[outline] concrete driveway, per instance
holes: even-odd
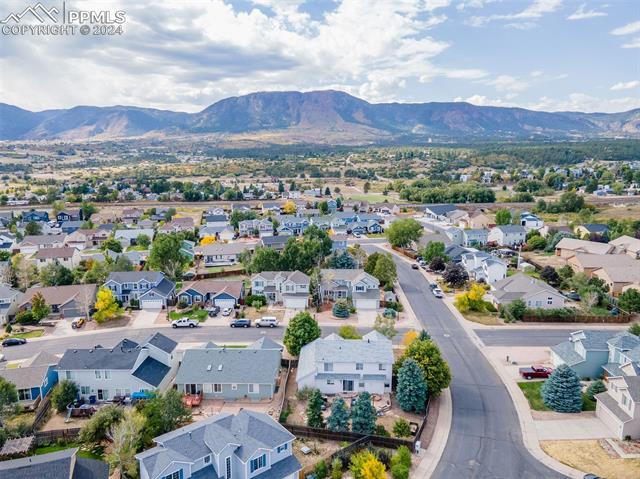
[[[589,413],[584,412],[579,414],[580,417],[575,419],[565,419],[539,420],[535,421],[535,425],[539,440],[578,440],[611,438],[613,434],[606,425],[593,412]]]
[[[133,320],[131,327],[134,328],[144,328],[157,327],[156,321],[158,317],[162,311],[161,309],[144,309],[139,311]]]
[[[359,327],[368,328],[373,328],[378,312],[377,310],[357,310],[357,319]]]

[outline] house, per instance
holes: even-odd
[[[463,237],[463,245],[469,247],[486,245],[488,241],[488,237],[489,231],[485,229],[466,229],[462,231]]]
[[[59,248],[47,248],[38,250],[33,257],[38,268],[51,265],[51,264],[58,263],[67,268],[72,269],[79,264],[80,258],[79,252],[76,248],[70,247],[61,247]]]
[[[459,209],[453,204],[432,204],[430,205],[426,205],[424,212],[426,217],[435,220],[445,221],[448,222],[449,218],[448,219],[447,214]]]
[[[37,252],[38,250],[48,248],[60,248],[64,246],[64,242],[66,235],[26,235],[23,239],[17,246],[18,252],[25,255],[29,255]]]
[[[59,223],[70,221],[82,221],[82,210],[78,208],[79,209],[68,209],[60,211],[56,216],[56,221]]]
[[[331,236],[332,243],[332,247],[331,249],[332,253],[346,251],[348,246],[348,236],[344,234],[339,234]]]
[[[178,302],[184,302],[189,305],[198,304],[207,304],[217,306],[221,308],[234,308],[239,305],[244,296],[244,281],[199,280],[186,283],[177,295]]]
[[[16,236],[10,233],[4,232],[0,232],[0,251],[6,251],[10,252],[14,250],[16,246]]]
[[[278,251],[282,251],[285,247],[290,237],[289,235],[267,236],[261,238],[258,246],[272,248]]]
[[[176,352],[177,342],[159,333],[154,333],[151,337],[141,344],[125,338],[112,348],[97,346],[87,349],[67,349],[59,362],[57,369],[59,380],[72,380],[78,385],[80,397],[86,400],[111,401],[115,397],[130,397],[132,393],[140,392],[163,391],[168,387],[177,369],[178,359]]]
[[[79,448],[75,447],[45,454],[26,457],[0,462],[0,477],[6,478],[11,477],[15,479],[39,479],[43,478],[52,479],[109,479],[109,465],[103,461],[77,456]]]
[[[79,229],[69,234],[68,234],[64,240],[64,245],[66,246],[75,248],[79,250],[87,249],[98,248],[102,245],[102,243],[108,239],[110,233],[108,231],[99,229]]]
[[[5,227],[3,228],[8,228],[11,223],[13,223],[14,219],[14,212],[12,211],[2,211],[4,212],[0,212],[0,226]]]
[[[43,296],[45,302],[51,309],[51,313],[66,318],[70,318],[87,317],[93,308],[97,292],[97,284],[82,284],[80,285],[69,285],[46,287],[32,287],[27,290],[19,301],[18,310],[25,310],[31,309],[33,296],[39,293]]]
[[[458,223],[460,227],[467,229],[484,229],[489,228],[495,225],[495,221],[487,214],[480,210],[472,211],[467,217],[461,217]]]
[[[275,420],[266,414],[242,409],[234,415],[229,413],[220,413],[155,438],[156,446],[136,455],[140,466],[140,479],[250,479],[297,479],[302,468],[293,453],[293,441],[295,437]]]
[[[392,380],[392,371],[394,359],[392,344],[390,340],[376,331],[372,331],[359,339],[344,339],[334,333],[323,339],[317,339],[301,348],[296,379],[299,389],[306,387],[317,388],[324,394],[356,393],[365,391],[374,394],[382,394],[391,392]]]
[[[153,240],[155,233],[153,229],[119,229],[114,232],[114,239],[118,241],[121,245],[123,249],[125,249],[131,246],[136,246],[138,237],[143,235],[149,238],[149,240]]]
[[[264,272],[254,274],[251,278],[252,295],[264,295],[269,303],[274,303],[283,304],[285,308],[300,309],[305,309],[308,305],[308,300],[310,289],[310,277],[299,271],[287,272],[289,271],[262,271]]]
[[[71,233],[80,229],[84,223],[83,221],[67,221],[60,224],[60,230],[62,233],[67,234]]]
[[[456,245],[450,245],[445,247],[445,254],[449,259],[451,261],[455,263],[461,263],[462,259],[462,256],[470,251],[469,249]]]
[[[195,247],[195,254],[202,258],[205,266],[220,266],[233,265],[240,262],[240,255],[246,251],[252,250],[255,246],[255,244],[243,243],[215,243],[206,245]]]
[[[194,219],[190,217],[180,217],[178,218],[174,217],[171,221],[164,224],[158,229],[159,233],[163,233],[184,232],[193,231],[195,227]]]
[[[525,228],[527,232],[531,230],[538,230],[544,226],[544,222],[541,218],[534,214],[526,211],[522,211],[520,215],[520,225]]]
[[[617,250],[621,251],[635,259],[640,259],[640,239],[635,238],[625,235],[623,235],[609,242],[609,244],[615,246]]]
[[[569,235],[573,235],[572,231],[570,227],[565,225],[551,224],[545,224],[539,231],[542,236],[547,238],[551,238],[555,234],[559,232],[567,233]]]
[[[202,219],[204,224],[209,227],[226,227],[229,223],[229,219],[227,214],[223,213],[216,214],[205,214]]]
[[[99,211],[101,212],[94,213],[90,218],[92,223],[97,224],[111,224],[116,223],[118,219],[117,215],[113,212]]]
[[[615,246],[611,244],[583,240],[571,238],[562,238],[556,246],[555,255],[567,259],[577,253],[587,253],[601,255],[605,255],[618,254],[619,252]]]
[[[19,301],[22,296],[22,293],[6,284],[0,284],[0,326],[4,326],[14,316],[18,309]]]
[[[22,217],[22,222],[26,223],[33,222],[49,222],[49,215],[47,211],[43,211],[29,210],[31,211],[23,212]]]
[[[282,232],[297,236],[302,234],[309,226],[309,220],[306,218],[293,215],[281,215],[276,217],[276,219],[280,226],[277,229],[278,233],[282,233]]]
[[[630,260],[635,264],[623,266],[614,265],[606,265],[592,272],[592,276],[603,280],[609,288],[609,292],[614,296],[618,296],[624,292],[627,286],[640,291],[640,263],[636,260]]]
[[[281,206],[282,206],[280,202],[263,202],[261,208],[263,214],[267,214],[267,213],[271,212],[279,214],[281,211]]]
[[[39,403],[49,392],[58,381],[58,377],[56,369],[58,362],[58,357],[46,352],[42,351],[32,357],[20,362],[17,366],[9,367],[0,367],[0,377],[15,385],[18,395],[18,401],[21,406],[30,409],[36,408]]]
[[[566,260],[567,264],[571,266],[576,273],[584,273],[591,277],[594,271],[604,267],[627,267],[631,269],[640,268],[640,263],[626,255],[622,254],[605,255],[577,252]]]
[[[376,310],[379,306],[380,301],[379,280],[366,272],[362,269],[321,269],[322,282],[321,287],[321,296],[327,299],[336,300],[342,298],[350,298],[355,308],[365,310]]]
[[[479,251],[462,254],[461,259],[461,263],[468,273],[470,278],[476,281],[492,284],[505,278],[507,274],[507,264],[487,253]]]
[[[546,283],[521,273],[517,273],[514,275],[503,279],[492,284],[491,289],[487,294],[488,299],[497,307],[501,305],[506,305],[517,299],[522,299],[528,308],[552,309],[564,307],[565,298],[560,292]]]
[[[122,212],[122,220],[124,224],[129,225],[136,225],[143,215],[143,211],[139,209],[135,208],[124,208]]]
[[[259,236],[260,238],[269,236],[273,236],[273,230],[274,232],[273,223],[267,218],[262,219],[256,219],[240,221],[238,227],[240,236],[248,237],[249,236]]]
[[[235,231],[231,225],[227,225],[225,226],[204,226],[199,228],[198,232],[199,238],[209,237],[213,237],[220,241],[229,241],[233,240],[236,236]]]
[[[634,369],[635,375],[627,375],[608,379],[607,391],[601,393],[596,395],[596,416],[602,420],[615,433],[615,437],[620,440],[627,438],[636,439],[640,438],[640,376],[637,375],[637,370]]]
[[[575,230],[576,235],[581,238],[585,238],[589,239],[593,236],[603,237],[604,235],[608,235],[609,231],[609,227],[605,224],[584,224],[576,227]]]
[[[203,348],[193,348],[185,350],[181,363],[174,381],[178,391],[188,394],[202,394],[205,399],[214,399],[233,400],[242,399],[257,400],[272,399],[275,393],[279,378],[281,365],[281,347],[271,341],[252,345],[246,348],[235,348],[217,347],[211,344]],[[272,342],[275,347],[271,347]]]
[[[167,278],[162,272],[152,271],[126,271],[122,272],[114,272],[110,273],[104,285],[112,291],[116,299],[124,305],[131,305],[137,302],[141,309],[164,309],[167,305],[172,304],[175,298],[175,284]]]
[[[525,241],[526,235],[526,230],[523,226],[517,225],[500,225],[490,229],[488,236],[488,242],[501,246],[507,246],[514,247],[522,245]]]

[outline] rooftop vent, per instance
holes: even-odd
[[[212,369],[212,365],[210,364],[208,365],[207,366],[207,371],[211,371]]]
[[[218,367],[218,371],[222,371],[223,367],[223,366],[221,363]]]

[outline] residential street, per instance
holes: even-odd
[[[524,447],[518,418],[513,404],[505,387],[494,370],[444,304],[432,295],[421,272],[412,270],[406,262],[394,258],[398,268],[399,281],[415,313],[425,328],[439,345],[445,358],[449,363],[453,377],[451,388],[453,407],[453,417],[450,434],[442,457],[433,476],[446,479],[475,478],[534,479],[565,477],[535,460]],[[374,246],[366,246],[367,251],[373,251]]]

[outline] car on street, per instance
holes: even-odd
[[[252,327],[251,326],[251,319],[239,318],[235,319],[230,322],[230,327],[235,328],[239,327],[246,328]]]
[[[438,289],[438,285],[435,283],[429,283],[429,286],[432,290],[437,289]]]
[[[187,317],[183,317],[172,321],[171,324],[173,328],[177,328],[184,327],[194,328],[199,326],[199,324],[198,320],[186,318]]]
[[[233,308],[224,308],[222,311],[222,315],[226,317],[231,315],[233,311]]]
[[[208,317],[216,317],[220,312],[220,307],[218,306],[214,306],[207,308]]]
[[[551,368],[540,365],[532,365],[531,367],[527,367],[519,368],[519,372],[520,376],[527,380],[535,378],[541,378],[545,379],[549,377],[553,373],[553,369]]]
[[[437,288],[432,289],[432,291],[433,295],[437,298],[443,298],[444,296],[442,290],[436,287]]]
[[[263,317],[256,321],[256,326],[257,328],[264,327],[268,327],[273,328],[278,326],[279,322],[276,317]]]
[[[415,270],[418,270],[420,265],[417,263],[412,263],[411,268]]]
[[[85,319],[83,318],[77,318],[79,319],[74,319],[71,324],[73,330],[74,329],[78,329],[82,327],[85,323]]]
[[[27,340],[23,338],[8,338],[2,341],[2,346],[6,347],[26,344]]]

